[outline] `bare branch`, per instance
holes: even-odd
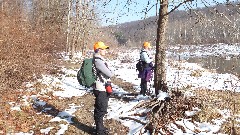
[[[120,119],[125,120],[127,119],[135,121],[143,125],[145,125],[147,124],[137,119],[130,117],[119,117]]]
[[[182,5],[188,2],[193,2],[195,0],[186,0],[184,1],[178,5],[173,8],[172,10],[167,13],[167,15],[174,11]]]

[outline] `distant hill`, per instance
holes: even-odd
[[[193,9],[189,9],[188,11],[182,10],[177,10],[173,12],[169,15],[169,22],[167,34],[168,45],[183,44],[199,44],[224,43],[234,43],[239,42],[239,38],[240,20],[238,19],[240,16],[239,4],[234,3],[232,4],[220,4],[215,6]],[[153,16],[146,19],[137,21],[128,22],[117,25],[111,26],[120,44],[130,46],[137,46],[141,45],[145,41],[150,41],[154,45],[156,41],[157,25],[158,16]]]

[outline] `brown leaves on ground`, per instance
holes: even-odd
[[[4,8],[4,9],[0,11],[0,18],[5,18],[0,21],[1,30],[0,33],[0,58],[1,62],[0,67],[0,102],[1,106],[0,113],[0,133],[6,134],[7,133],[26,132],[34,128],[37,129],[40,125],[45,123],[52,118],[36,114],[36,111],[30,106],[25,106],[21,98],[25,95],[29,96],[37,93],[36,91],[32,92],[27,92],[25,86],[24,82],[31,82],[41,77],[42,74],[49,71],[50,69],[54,69],[55,59],[55,53],[63,48],[62,44],[54,44],[54,40],[62,41],[60,39],[56,39],[54,33],[51,33],[51,37],[48,30],[41,30],[41,33],[36,25],[34,30],[30,23],[25,20],[16,10],[8,12],[8,8]],[[14,106],[20,106],[20,110],[10,110]],[[38,120],[40,120],[40,124]]]
[[[116,78],[112,78],[112,82],[117,85],[124,89],[126,91],[130,93],[136,93],[136,91],[133,86],[135,86],[133,84],[129,82],[126,82],[122,79],[118,78],[114,77]],[[139,83],[140,85],[140,82]]]
[[[51,68],[55,61],[54,59],[55,57],[54,53],[60,50],[61,47],[63,51],[63,45],[59,44],[55,45],[53,40],[62,40],[60,39],[56,39],[52,38],[55,36],[52,32],[51,39],[49,36],[49,31],[45,30],[45,31],[38,32],[38,29],[32,29],[31,25],[20,16],[22,15],[8,13],[7,11],[1,10],[0,17],[5,18],[0,21],[1,30],[0,35],[0,57],[1,61],[0,72],[0,89],[1,87],[0,93],[10,89],[15,90],[19,89],[23,82],[29,82],[35,79],[40,77],[42,73],[48,71],[46,70]],[[44,41],[41,39],[45,39]],[[57,48],[54,46],[58,46]]]
[[[236,119],[238,118],[239,120],[240,106],[240,102],[239,97],[240,99],[240,93],[235,93],[231,91],[226,91],[220,90],[216,91],[210,90],[196,90],[194,92],[203,106],[202,109],[204,110],[199,113],[198,113],[197,117],[199,121],[210,121],[213,119],[222,118],[222,116],[217,109],[221,109],[222,110],[226,109],[231,111],[231,116],[223,124],[220,132],[224,133],[229,134],[234,130],[236,131],[236,134],[240,134],[240,128],[235,125],[239,124],[239,123]]]

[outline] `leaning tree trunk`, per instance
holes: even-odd
[[[166,69],[165,65],[166,57],[166,36],[165,38],[167,26],[168,20],[168,0],[161,0],[160,3],[159,15],[157,32],[156,49],[155,61],[156,67],[154,78],[155,94],[157,95],[159,94],[159,90],[166,91],[167,91],[166,82]]]

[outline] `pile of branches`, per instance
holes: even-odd
[[[181,119],[184,118],[189,118],[194,116],[186,116],[185,112],[188,111],[192,111],[192,109],[196,107],[201,108],[201,104],[197,102],[197,99],[193,97],[185,97],[183,93],[179,91],[171,91],[171,92],[167,98],[166,96],[164,100],[160,100],[157,98],[155,98],[151,100],[139,103],[139,104],[132,109],[130,111],[134,110],[138,108],[144,108],[148,109],[148,111],[140,114],[135,113],[134,116],[146,117],[147,121],[149,122],[145,123],[139,120],[135,119],[131,117],[123,117],[120,119],[130,119],[135,121],[144,125],[142,129],[141,130],[145,129],[145,131],[149,130],[149,133],[154,134],[159,134],[157,133],[164,134],[172,134],[171,129],[168,127],[170,123],[174,124],[179,128],[177,129],[181,129],[183,133],[186,133],[186,129],[182,126],[176,123],[176,121]]]

